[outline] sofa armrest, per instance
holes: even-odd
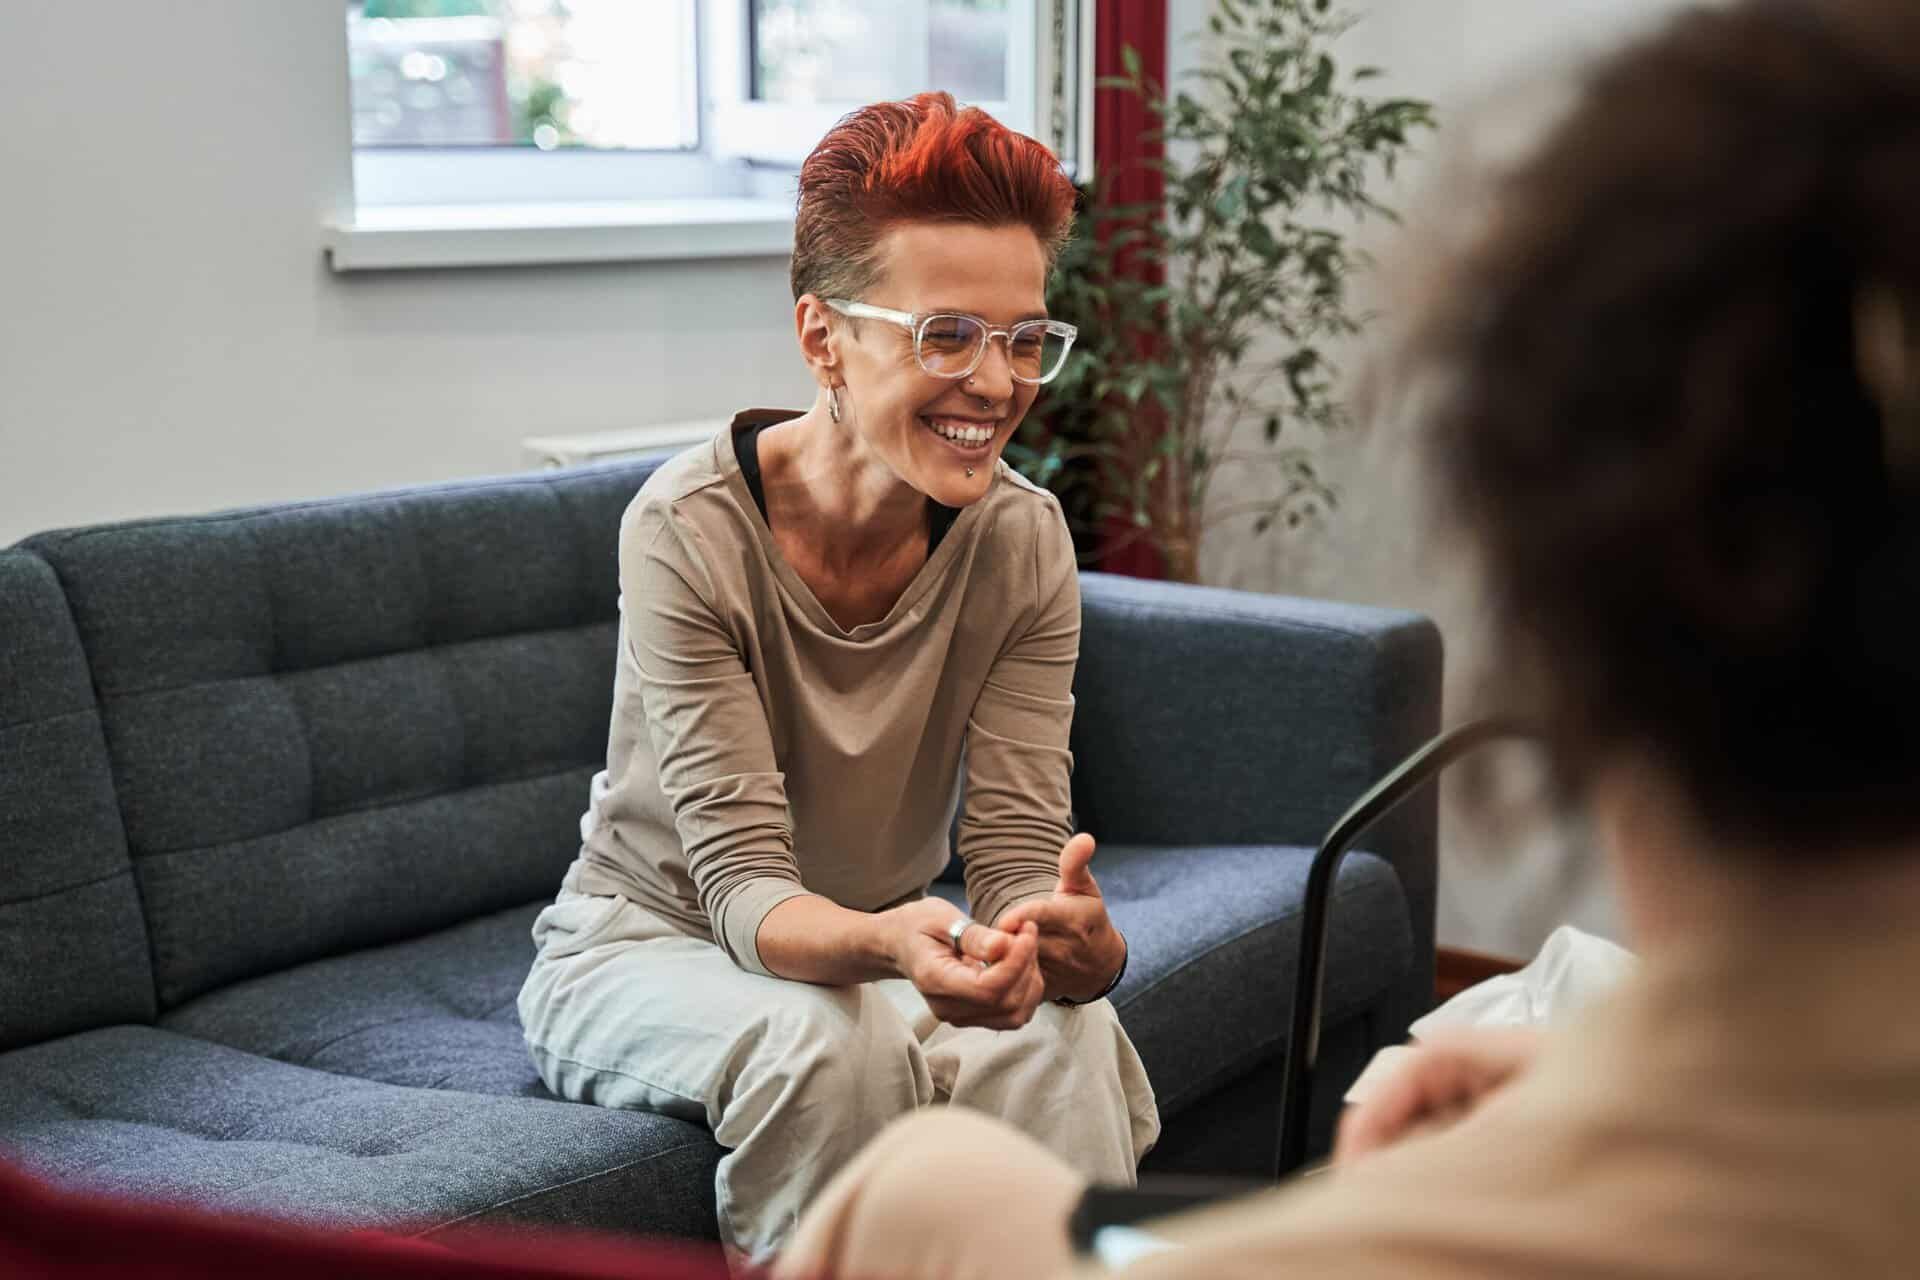
[[[1316,846],[1350,803],[1440,728],[1442,651],[1439,631],[1428,619],[1409,612],[1088,573],[1081,575],[1083,625],[1072,736],[1076,825],[1100,838],[1126,844]],[[1431,1001],[1437,804],[1431,792],[1409,801],[1374,828],[1366,847],[1396,867],[1412,914],[1414,972],[1408,976],[1409,1016]]]

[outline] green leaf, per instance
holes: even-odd
[[[1285,251],[1264,222],[1250,219],[1240,226],[1240,239],[1246,248],[1268,264],[1275,264],[1284,256]]]
[[[1325,0],[1208,0],[1217,35],[1178,93],[1147,82],[1138,51],[1122,51],[1130,75],[1101,81],[1136,96],[1151,109],[1149,136],[1174,145],[1147,166],[1165,179],[1165,201],[1122,209],[1100,190],[1083,193],[1085,215],[1046,295],[1051,313],[1081,326],[1082,340],[1022,438],[1043,448],[1009,460],[1062,488],[1070,526],[1081,530],[1107,519],[1131,520],[1152,534],[1147,464],[1173,456],[1215,468],[1184,416],[1203,385],[1212,410],[1258,422],[1282,465],[1261,471],[1271,486],[1261,497],[1259,528],[1306,522],[1331,507],[1330,487],[1293,465],[1278,442],[1292,426],[1331,430],[1347,419],[1334,399],[1333,376],[1315,346],[1356,333],[1373,318],[1352,309],[1342,290],[1361,259],[1346,230],[1367,213],[1387,213],[1368,188],[1410,150],[1406,140],[1433,121],[1429,105],[1404,98],[1367,99],[1361,86],[1383,74],[1378,67],[1336,65],[1346,17]],[[1282,342],[1278,404],[1235,402],[1229,374],[1252,348]],[[1175,452],[1142,456],[1129,441],[1146,407],[1170,425]],[[1119,273],[1123,261],[1163,269],[1162,284]]]
[[[1223,221],[1235,220],[1245,208],[1245,200],[1250,178],[1243,174],[1231,179],[1214,202],[1214,210]]]
[[[1336,72],[1334,64],[1330,56],[1323,54],[1319,57],[1313,80],[1309,87],[1309,93],[1316,97],[1323,97],[1328,93],[1332,86]]]
[[[1137,80],[1142,75],[1142,65],[1139,53],[1131,44],[1122,44],[1121,57],[1122,63],[1129,75]]]

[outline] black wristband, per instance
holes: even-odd
[[[1101,991],[1085,1000],[1080,1000],[1065,996],[1057,997],[1054,1003],[1066,1007],[1078,1007],[1095,1002],[1108,996],[1120,983],[1126,972],[1128,958],[1130,954],[1130,946],[1123,950],[1122,962],[1118,970]]]

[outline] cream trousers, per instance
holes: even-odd
[[[717,1169],[716,1194],[722,1241],[750,1259],[765,1259],[781,1246],[818,1190],[892,1120],[932,1103],[949,1103],[997,1116],[1036,1139],[1086,1178],[1128,1186],[1159,1132],[1158,1113],[1142,1063],[1107,1000],[1072,1009],[1044,1003],[1027,1026],[1013,1033],[939,1023],[911,983],[896,979],[840,989],[770,978],[742,971],[714,944],[688,936],[625,898],[582,895],[565,889],[534,923],[537,956],[518,1001],[532,1060],[550,1090],[568,1100],[672,1115],[707,1125],[727,1152]]]

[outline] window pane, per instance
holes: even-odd
[[[697,145],[693,0],[365,0],[347,7],[355,146],[502,146],[673,149]]]
[[[1007,0],[753,0],[755,97],[772,102],[855,104],[902,97],[928,89],[944,89],[966,103],[1005,101],[1010,19]]]

